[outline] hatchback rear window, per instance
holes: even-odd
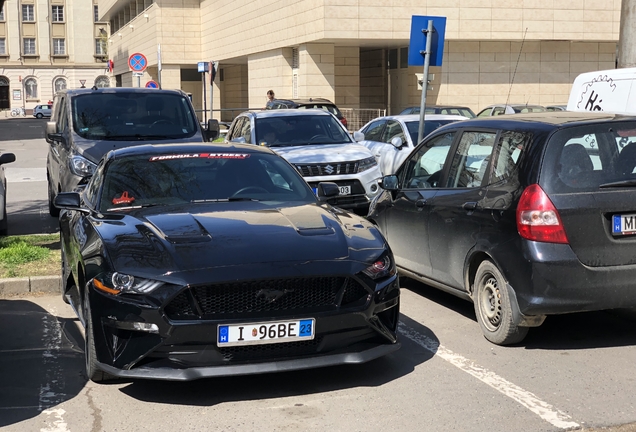
[[[549,192],[587,192],[597,190],[601,187],[620,187],[621,182],[636,181],[636,122],[615,122],[565,129],[555,133],[549,141],[540,183]]]

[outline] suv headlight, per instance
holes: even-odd
[[[377,166],[377,161],[375,157],[371,155],[371,157],[364,159],[359,162],[358,168],[358,172],[362,172],[367,170],[375,166]]]
[[[131,275],[115,272],[113,273],[108,273],[95,277],[92,282],[93,286],[100,291],[115,295],[122,293],[131,294],[147,294],[155,290],[164,284],[163,282],[149,279],[137,278]]]
[[[81,177],[92,176],[96,168],[96,164],[95,164],[82,156],[78,155],[73,155],[70,161],[70,169],[73,174]]]

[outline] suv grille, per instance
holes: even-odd
[[[369,293],[362,285],[352,278],[338,277],[321,277],[317,278],[303,278],[268,280],[218,284],[186,288],[171,301],[165,308],[166,315],[172,320],[213,319],[227,318],[239,316],[245,317],[262,315],[263,312],[283,312],[287,314],[319,312],[359,306],[366,303]]]
[[[349,162],[315,164],[309,165],[301,165],[299,164],[295,165],[296,169],[305,177],[316,176],[343,175],[348,174],[354,174],[358,172],[359,161],[353,161]]]

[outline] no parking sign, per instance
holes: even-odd
[[[159,88],[159,86],[157,82],[153,80],[149,80],[145,85],[146,88]]]

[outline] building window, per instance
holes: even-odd
[[[6,53],[6,39],[4,38],[0,38],[0,55],[5,55]]]
[[[64,6],[63,6],[56,5],[52,6],[52,21],[55,22],[64,22]]]
[[[35,38],[24,38],[23,41],[23,53],[26,55],[35,55],[36,53],[36,49]]]
[[[66,54],[65,49],[65,39],[53,39],[53,54],[56,55],[64,55]]]
[[[24,87],[27,99],[37,99],[38,95],[37,82],[35,78],[30,77],[24,80]]]
[[[22,6],[22,21],[27,22],[31,22],[35,21],[34,10],[34,5],[26,4]]]
[[[102,88],[110,87],[110,81],[109,77],[105,76],[100,76],[98,77],[97,77],[94,83],[95,87]]]
[[[55,92],[57,92],[63,90],[67,88],[67,84],[66,79],[62,78],[56,78],[54,82],[54,88]]]
[[[106,40],[103,38],[96,38],[95,41],[95,54],[98,55],[107,55],[107,49]]]
[[[99,16],[98,5],[94,5],[93,10],[94,8],[94,22],[98,22],[99,20]]]
[[[4,12],[4,4],[1,8],[0,6],[0,21],[5,21]]]

